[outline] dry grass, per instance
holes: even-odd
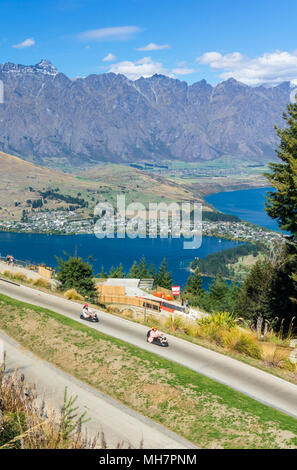
[[[35,387],[26,384],[23,374],[19,374],[15,371],[9,374],[5,373],[5,364],[0,365],[0,449],[73,449],[98,448],[100,435],[92,439],[88,438],[86,433],[82,431],[82,426],[85,421],[84,415],[76,415],[75,398],[67,398],[67,390],[65,390],[64,402],[59,416],[54,410],[47,408],[45,402],[38,400],[38,396]]]
[[[0,219],[17,220],[21,219],[23,209],[29,211],[27,200],[39,199],[39,192],[49,188],[60,188],[62,194],[77,195],[78,191],[87,196],[93,194],[86,192],[90,189],[95,196],[98,190],[98,185],[95,181],[79,179],[73,175],[36,165],[6,153],[0,152]],[[49,199],[47,203],[47,209],[58,209],[69,205],[63,201],[51,200]],[[15,202],[21,203],[15,207]],[[86,208],[83,212],[87,213]]]
[[[51,287],[51,283],[47,280],[40,278],[36,280],[33,283],[33,285],[37,287],[41,287],[46,289],[50,289]]]
[[[64,297],[69,300],[73,300],[82,301],[84,300],[84,297],[77,292],[75,288],[67,290],[64,294]]]
[[[28,280],[27,276],[23,273],[19,272],[13,272],[8,270],[4,270],[2,274],[3,276],[7,278],[21,281],[25,282],[29,281]]]
[[[126,318],[130,319],[134,319],[136,315],[135,314],[133,310],[131,309],[126,309],[128,308],[121,310],[121,314]]]
[[[61,194],[76,196],[80,192],[83,198],[89,202],[89,207],[80,209],[77,211],[82,217],[86,217],[93,205],[106,199],[116,202],[116,195],[120,192],[125,192],[129,202],[137,200],[141,202],[178,201],[189,201],[194,199],[203,202],[195,189],[194,193],[187,185],[175,183],[163,177],[150,175],[146,172],[123,165],[106,164],[97,166],[84,173],[80,172],[79,177],[61,171],[39,166],[14,156],[0,151],[0,219],[15,220],[21,220],[23,210],[31,211],[26,201],[40,198],[39,191],[58,188]],[[48,198],[46,207],[50,210],[59,209],[70,206],[66,202]]]
[[[21,272],[13,272],[8,270],[4,270],[2,274],[5,278],[7,278],[11,280],[19,281],[19,282],[31,285],[34,285],[34,281],[32,278],[28,278],[27,275]]]
[[[83,175],[90,179],[94,179],[103,185],[104,189],[108,188],[110,192],[119,189],[126,192],[129,199],[129,193],[135,193],[135,200],[149,200],[155,202],[164,199],[170,201],[185,201],[194,200],[202,202],[198,195],[197,191],[193,192],[189,187],[182,184],[178,184],[162,176],[154,175],[141,170],[124,165],[112,164],[100,165],[91,169],[86,171]]]
[[[229,351],[235,351],[250,357],[257,359],[261,359],[261,349],[258,343],[256,336],[252,333],[248,331],[243,331],[237,327],[228,328],[212,324],[201,326],[198,330],[198,335],[205,338],[209,339],[217,344],[221,346]]]
[[[289,357],[291,350],[287,348],[283,348],[279,347],[275,344],[271,343],[264,343],[261,345],[262,349],[263,360],[265,364],[271,367],[280,368],[286,369],[290,371],[296,371],[296,365],[292,363],[289,359]]]
[[[17,272],[12,275],[13,279],[20,281],[26,281],[28,280],[27,276],[23,273],[19,272]]]
[[[114,305],[108,305],[106,308],[107,312],[115,314],[117,314],[121,313],[121,309],[118,307]]]

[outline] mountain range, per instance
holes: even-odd
[[[57,167],[94,165],[101,161],[117,163],[128,163],[142,160],[158,162],[166,160],[180,160],[190,162],[198,162],[215,159],[225,155],[237,157],[254,162],[260,162],[272,159],[278,142],[274,127],[283,125],[282,114],[290,98],[291,86],[289,81],[274,87],[250,87],[231,78],[213,87],[204,80],[190,85],[183,81],[159,75],[132,81],[123,75],[111,73],[95,74],[80,78],[72,79],[61,73],[46,59],[33,66],[18,65],[11,63],[0,65],[0,77],[4,91],[3,101],[0,105],[0,150],[16,155],[33,162]]]

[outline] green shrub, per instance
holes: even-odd
[[[223,327],[230,328],[234,327],[235,325],[235,319],[233,315],[228,312],[215,312],[217,313],[213,313],[208,316],[203,317],[197,320],[198,325],[207,325],[212,324]]]
[[[57,257],[58,265],[56,278],[61,284],[61,289],[66,290],[74,288],[77,292],[85,297],[87,296],[93,302],[97,299],[98,293],[94,280],[93,268],[89,263],[85,262],[79,257],[69,257],[68,261]]]

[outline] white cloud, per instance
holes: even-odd
[[[149,44],[143,47],[139,48],[136,49],[139,51],[153,51],[166,49],[170,49],[170,45],[167,44],[163,45],[159,45],[155,43],[149,43]]]
[[[265,53],[261,56],[252,59],[237,52],[224,55],[218,52],[209,52],[204,54],[196,59],[199,64],[209,65],[213,70],[220,71],[219,77],[223,79],[233,78],[246,84],[254,86],[266,83],[276,85],[284,81],[297,81],[297,52],[276,51],[272,53]]]
[[[114,61],[116,58],[116,56],[111,53],[107,54],[102,60],[104,62]]]
[[[196,70],[184,67],[173,68],[172,72],[177,75],[186,75],[194,73],[195,71]]]
[[[112,27],[86,31],[78,35],[78,38],[82,40],[93,41],[116,40],[123,40],[131,38],[135,34],[141,31],[140,27],[134,26],[123,26],[119,27]]]
[[[34,45],[35,44],[35,40],[33,38],[29,38],[23,41],[23,42],[12,46],[13,48],[20,49],[26,48]]]
[[[155,74],[162,74],[167,75],[172,77],[174,75],[163,67],[163,63],[155,62],[149,57],[145,57],[136,62],[128,61],[124,61],[116,63],[111,65],[109,72],[117,73],[122,74],[132,80],[135,80],[141,77],[147,78]]]

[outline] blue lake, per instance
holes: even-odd
[[[237,215],[240,219],[274,230],[279,230],[278,224],[266,214],[264,210],[265,196],[268,191],[272,191],[272,188],[268,187],[264,188],[245,190],[224,192],[211,195],[205,198],[207,201],[220,211],[230,214]]]
[[[0,232],[0,255],[12,254],[17,259],[34,263],[44,263],[49,266],[56,267],[55,255],[62,257],[65,252],[70,255],[76,254],[86,260],[88,256],[92,256],[91,264],[93,264],[95,273],[101,272],[102,264],[106,271],[122,262],[125,271],[129,270],[134,260],[139,261],[143,254],[149,266],[152,262],[157,268],[165,256],[173,276],[173,280],[175,285],[184,285],[189,275],[188,264],[196,257],[205,257],[209,254],[237,246],[238,242],[210,237],[203,237],[202,245],[199,249],[191,250],[183,250],[183,239],[152,239],[146,238],[126,239],[98,239],[93,235],[71,235],[67,236],[55,235],[12,233]],[[207,287],[210,279],[204,277],[204,286]]]
[[[190,262],[196,257],[205,258],[208,254],[237,246],[238,242],[210,237],[203,237],[202,247],[195,250],[184,250],[183,245],[183,239],[152,239],[146,238],[126,239],[98,239],[93,235],[71,235],[67,236],[55,235],[44,235],[0,232],[0,255],[12,254],[16,259],[37,263],[44,263],[49,266],[56,267],[55,255],[62,257],[66,253],[70,255],[77,255],[86,259],[91,255],[95,273],[101,272],[102,264],[106,271],[122,262],[125,271],[129,270],[134,260],[139,261],[143,254],[147,261],[148,265],[153,264],[158,267],[165,256],[173,275],[173,282],[177,285],[184,285],[189,275],[188,267]],[[279,229],[276,222],[269,218],[264,211],[265,195],[270,188],[261,188],[248,190],[226,192],[212,195],[207,197],[207,201],[223,212],[237,215],[242,219],[275,230]],[[203,278],[204,288],[209,286],[210,278]]]

